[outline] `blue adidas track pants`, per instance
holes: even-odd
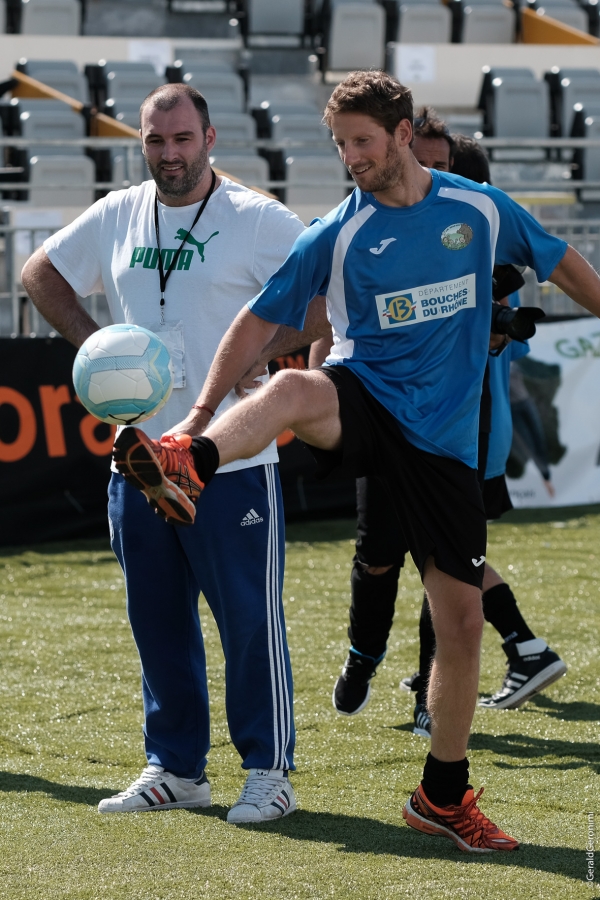
[[[270,464],[216,475],[201,495],[193,527],[169,526],[153,512],[142,493],[127,484],[121,476],[113,473],[109,488],[109,519],[112,546],[125,575],[129,619],[141,660],[145,743],[148,763],[160,765],[180,777],[195,778],[204,770],[210,743],[208,693],[204,647],[198,609],[199,592],[203,594],[218,625],[225,658],[226,710],[231,737],[245,768],[293,769],[294,734],[292,680],[281,597],[284,566],[284,523],[277,466]]]

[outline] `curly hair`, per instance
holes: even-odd
[[[453,157],[454,141],[445,122],[440,118],[432,107],[428,106],[424,106],[415,114],[413,125],[413,139],[417,137],[424,139],[437,139],[441,138],[447,141],[450,149],[450,156]]]
[[[334,90],[325,108],[323,121],[330,129],[333,115],[344,113],[359,113],[369,116],[383,126],[388,133],[393,135],[400,120],[409,119],[412,123],[413,113],[413,101],[411,91],[405,87],[395,78],[380,70],[351,72]]]

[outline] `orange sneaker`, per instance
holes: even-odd
[[[471,786],[467,789],[461,804],[438,808],[428,801],[421,784],[407,802],[403,810],[403,817],[410,827],[427,834],[443,836],[453,840],[461,851],[468,852],[485,853],[498,850],[505,851],[518,850],[519,843],[502,831],[479,810],[477,803],[483,792],[483,787],[476,796]]]
[[[155,512],[171,524],[192,525],[195,518],[195,504],[204,486],[195,469],[191,449],[191,439],[186,435],[165,438],[160,441],[152,440],[138,428],[126,427],[118,435],[114,445],[113,458],[117,469],[127,482],[144,493]]]

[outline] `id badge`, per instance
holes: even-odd
[[[158,335],[165,344],[170,353],[174,376],[173,389],[183,388],[186,386],[185,367],[185,350],[184,343],[183,322],[167,321],[163,324],[157,322],[143,325],[147,329]]]

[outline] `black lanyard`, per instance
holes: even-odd
[[[164,324],[165,291],[167,282],[179,259],[180,254],[183,247],[203,213],[210,198],[214,190],[216,181],[216,174],[212,170],[212,178],[210,187],[195,217],[191,227],[183,239],[172,260],[165,275],[160,246],[159,231],[158,196],[155,192],[154,216],[156,237],[158,253],[158,266],[161,294],[160,298],[161,324]]]

